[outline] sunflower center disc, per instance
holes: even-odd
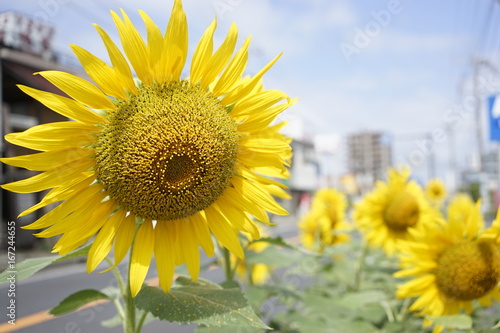
[[[419,206],[416,198],[410,193],[404,190],[394,194],[384,211],[384,220],[387,227],[395,232],[406,231],[407,228],[415,226],[419,217]]]
[[[464,301],[468,301],[479,298],[487,294],[490,290],[496,286],[500,279],[500,250],[495,244],[487,242],[465,241],[451,247],[444,252],[439,259],[435,274],[436,276],[436,283],[440,291],[448,298]]]
[[[111,198],[118,202],[121,207],[140,217],[158,220],[169,220],[187,217],[206,208],[215,202],[229,184],[232,177],[238,151],[236,125],[224,106],[214,97],[197,87],[193,87],[186,80],[159,86],[141,86],[137,95],[119,103],[116,110],[109,113],[107,123],[103,125],[96,144],[96,169],[99,181],[103,183]]]

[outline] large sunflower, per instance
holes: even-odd
[[[346,232],[350,227],[346,221],[345,212],[347,208],[347,200],[344,194],[332,188],[325,188],[317,191],[313,197],[310,210],[303,216],[299,224],[300,235],[305,248],[322,252],[326,246],[347,242],[350,239]]]
[[[473,301],[477,300],[481,306],[488,306],[492,304],[492,300],[500,300],[500,290],[498,284],[500,280],[500,245],[495,241],[498,236],[498,229],[482,231],[482,217],[480,211],[480,202],[478,202],[463,221],[455,220],[449,220],[447,224],[436,225],[424,230],[414,231],[415,235],[414,242],[405,242],[401,247],[401,270],[395,273],[395,277],[408,277],[413,279],[397,287],[397,298],[418,297],[408,310],[413,311],[418,311],[417,315],[426,315],[424,322],[424,327],[432,325],[432,317],[457,314],[464,309],[466,313],[471,313],[473,306]],[[433,332],[442,332],[443,326],[436,325]]]
[[[370,246],[378,248],[380,247],[389,255],[394,254],[400,241],[411,238],[410,230],[423,228],[427,224],[432,224],[439,220],[439,214],[430,204],[426,198],[423,189],[414,181],[408,181],[410,173],[408,167],[401,170],[390,169],[388,173],[388,179],[387,183],[379,181],[373,191],[365,196],[355,207],[354,216],[355,221],[364,235],[367,242]]]
[[[238,29],[234,24],[218,49],[213,51],[213,38],[216,27],[215,20],[204,33],[192,57],[189,78],[180,79],[187,57],[188,33],[186,17],[180,0],[175,1],[168,26],[164,35],[145,12],[139,11],[147,29],[147,43],[140,35],[124,11],[121,16],[111,12],[120,36],[123,54],[102,28],[95,26],[108,52],[111,66],[79,46],[72,45],[73,50],[95,85],[83,79],[64,72],[46,71],[38,73],[67,94],[68,98],[20,85],[23,91],[54,111],[73,120],[36,126],[21,133],[7,134],[7,142],[42,152],[36,154],[1,159],[7,164],[43,172],[31,178],[3,185],[6,190],[23,193],[51,189],[41,202],[20,214],[25,215],[55,202],[63,202],[26,228],[33,229],[47,228],[36,235],[43,238],[62,235],[52,251],[62,254],[72,251],[96,236],[88,256],[87,269],[91,273],[108,254],[114,243],[115,263],[119,263],[132,245],[130,277],[132,295],[139,293],[154,252],[161,286],[168,292],[173,278],[175,266],[185,263],[192,278],[197,279],[200,267],[199,246],[211,257],[214,251],[212,234],[237,257],[244,257],[237,233],[243,231],[258,239],[259,233],[250,216],[269,223],[267,212],[282,215],[288,213],[272,198],[273,188],[281,185],[267,177],[284,177],[291,152],[288,139],[279,133],[280,125],[269,126],[276,116],[293,103],[285,93],[275,90],[265,90],[261,83],[262,77],[277,60],[278,56],[252,77],[243,77],[248,57],[249,37],[234,55]],[[135,80],[129,63],[135,72]]]

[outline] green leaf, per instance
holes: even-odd
[[[200,326],[195,329],[195,333],[236,333],[234,332],[241,333],[260,333],[264,330],[253,327],[247,326],[238,326],[236,330],[234,326],[212,327]]]
[[[250,326],[258,328],[268,328],[257,316],[239,289],[225,289],[206,280],[200,279],[196,283],[185,277],[181,277],[176,280],[177,284],[166,294],[160,288],[145,286],[136,297],[135,302],[138,308],[152,313],[155,317],[172,322],[187,323],[195,323],[208,326],[223,326],[227,325],[238,326]]]
[[[297,252],[292,252],[283,250],[278,248],[274,246],[269,246],[262,251],[258,253],[253,251],[248,251],[245,256],[245,262],[249,264],[264,264],[271,267],[276,268],[289,266],[297,262],[298,257],[296,256]]]
[[[345,307],[355,309],[359,308],[363,305],[371,303],[377,303],[382,301],[387,300],[387,296],[383,292],[376,290],[368,290],[364,291],[349,293],[342,297],[340,301]]]
[[[293,250],[298,250],[298,248],[285,240],[280,236],[276,237],[264,237],[257,240],[255,240],[249,243],[250,244],[251,244],[259,242],[265,242],[270,244],[287,248]]]
[[[430,320],[436,325],[441,325],[447,327],[445,328],[467,329],[471,329],[472,327],[472,320],[470,316],[463,314],[459,314],[461,315],[455,315],[435,317],[429,317]]]
[[[39,271],[56,262],[60,262],[66,260],[81,256],[85,256],[87,255],[91,245],[89,245],[82,248],[76,250],[63,256],[59,256],[57,255],[37,258],[33,258],[27,259],[15,265],[15,268],[7,268],[4,272],[0,273],[0,284],[8,282],[7,278],[12,274],[16,274],[16,281],[20,281],[25,279],[31,276]]]
[[[86,304],[98,300],[105,299],[109,299],[107,295],[97,290],[93,289],[84,289],[86,290],[81,290],[67,297],[63,300],[57,306],[50,310],[50,314],[57,316],[60,315],[77,310],[77,309]]]

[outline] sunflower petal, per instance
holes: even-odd
[[[95,270],[95,269],[99,264],[109,253],[112,247],[113,241],[115,237],[116,233],[125,217],[127,211],[119,210],[108,219],[105,223],[103,227],[99,232],[90,249],[88,254],[87,263],[87,272],[89,273]]]
[[[211,58],[209,62],[205,68],[205,71],[202,75],[202,80],[200,86],[203,89],[207,88],[214,80],[219,74],[222,70],[227,64],[231,57],[235,47],[237,39],[238,34],[237,29],[235,24],[233,23],[227,36],[223,43]]]
[[[133,80],[132,73],[128,64],[125,58],[119,49],[106,32],[102,28],[95,24],[94,26],[100,35],[104,43],[113,66],[117,74],[120,78],[120,81],[127,91],[133,94],[137,94],[137,88]]]
[[[130,290],[133,298],[137,295],[141,288],[147,274],[149,268],[153,253],[155,241],[155,234],[151,220],[145,220],[140,227],[138,231],[135,239],[131,258],[129,278],[130,280]]]
[[[91,108],[98,109],[115,109],[114,104],[95,86],[89,82],[79,77],[65,72],[57,71],[43,71],[37,73],[53,84],[75,100]]]
[[[166,80],[178,81],[187,58],[188,48],[188,31],[187,20],[180,0],[175,0],[173,8],[167,28],[164,38],[163,56],[161,62],[165,66],[167,75]]]
[[[13,166],[19,167],[34,171],[43,171],[60,167],[66,163],[85,158],[90,158],[94,153],[94,151],[90,149],[70,147],[62,149],[27,155],[5,158],[0,158],[0,162]]]
[[[175,240],[175,230],[170,222],[171,221],[158,221],[154,231],[159,235],[162,235],[163,240],[155,242],[154,249],[155,259],[159,277],[159,283],[164,292],[169,292],[173,279],[175,271],[175,248],[174,244]]]
[[[222,74],[220,78],[217,82],[213,90],[213,95],[217,97],[223,95],[228,92],[234,89],[235,85],[241,78],[246,67],[248,59],[248,49],[251,41],[251,37],[249,37],[238,51],[235,56],[230,62],[227,67]]]
[[[39,90],[29,87],[21,85],[17,85],[23,92],[32,97],[50,109],[64,116],[77,121],[88,124],[98,124],[104,122],[104,118],[98,114],[85,107],[80,103],[74,100],[55,94]]]
[[[240,243],[237,235],[237,231],[233,228],[227,220],[224,215],[221,214],[216,204],[212,204],[212,206],[208,207],[205,211],[208,224],[212,232],[220,243],[239,258],[242,259],[244,258],[243,250]]]
[[[86,72],[105,94],[124,100],[127,96],[124,87],[121,86],[119,78],[116,74],[115,70],[108,65],[102,60],[86,50],[79,46],[72,44],[70,46],[84,68]]]
[[[98,127],[90,126],[75,122],[57,122],[38,125],[20,133],[10,133],[5,136],[5,140],[13,144],[35,150],[44,151],[55,150],[73,147],[83,147],[96,141],[96,138],[91,135],[99,131]]]
[[[142,38],[126,14],[123,10],[121,12],[124,19],[123,21],[113,10],[111,14],[118,30],[121,42],[126,55],[140,80],[147,85],[152,85],[152,78],[148,50]]]
[[[201,38],[195,51],[193,55],[190,71],[190,78],[191,82],[195,84],[199,82],[202,78],[204,72],[206,72],[206,68],[208,65],[212,54],[213,46],[213,37],[218,21],[214,20],[204,33]]]

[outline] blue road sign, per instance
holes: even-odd
[[[500,141],[500,95],[493,95],[487,99],[489,119],[490,129],[490,141]]]

